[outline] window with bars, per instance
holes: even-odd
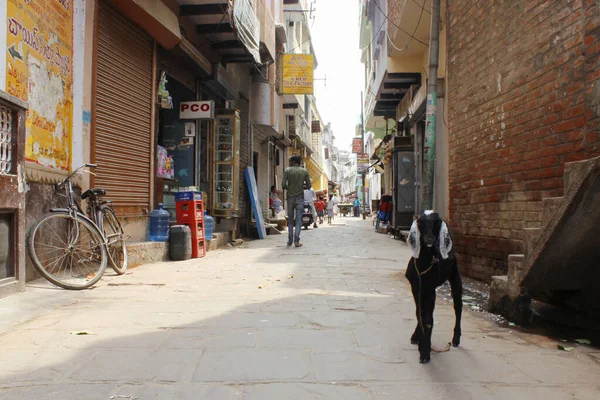
[[[0,106],[0,174],[12,174],[12,159],[13,139],[12,135],[13,131],[12,116],[12,110],[4,106]]]

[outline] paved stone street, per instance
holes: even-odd
[[[286,247],[287,235],[271,236],[265,241],[252,241],[239,248],[211,252],[203,259],[141,266],[120,277],[109,271],[93,291],[71,292],[53,288],[42,281],[33,282],[24,293],[0,300],[0,396],[1,400],[28,399],[227,399],[450,399],[599,399],[600,352],[592,347],[578,346],[571,352],[558,351],[556,341],[495,326],[476,312],[464,310],[462,346],[443,353],[433,353],[431,364],[419,365],[417,348],[408,341],[415,326],[414,305],[403,273],[410,254],[405,244],[373,231],[371,221],[338,217],[336,225],[302,232],[303,248]],[[451,305],[438,298],[435,315],[434,346],[442,349],[451,338],[454,319]]]

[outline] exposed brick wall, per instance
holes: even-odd
[[[486,7],[476,0],[447,0],[448,58],[448,79],[450,220],[461,267],[466,274],[486,281],[493,275],[506,273],[508,254],[523,252],[523,228],[540,226],[542,197],[562,196],[564,163],[600,155],[600,53],[600,0],[529,0],[525,1],[501,0],[486,2]]]

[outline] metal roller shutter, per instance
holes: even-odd
[[[96,51],[94,136],[94,160],[98,165],[93,186],[107,189],[107,197],[111,199],[121,215],[143,215],[148,208],[150,200],[151,158],[152,78],[153,42],[151,38],[125,17],[120,14],[104,1],[100,1],[98,5]]]

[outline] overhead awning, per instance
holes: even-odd
[[[196,25],[196,32],[206,37],[211,43],[211,47],[223,54],[223,63],[233,63],[250,62],[261,63],[260,44],[260,21],[250,0],[178,0],[180,7],[180,16],[188,16]]]
[[[396,108],[408,90],[413,85],[421,85],[421,73],[401,73],[397,72],[391,73],[386,72],[383,78],[376,97],[376,101],[373,114],[375,116],[395,118],[396,114]]]
[[[213,68],[210,61],[190,42],[186,38],[182,37],[182,40],[178,47],[185,55],[195,62],[196,66],[200,68],[206,75],[211,76],[213,72]]]
[[[177,15],[166,5],[161,0],[110,0],[119,10],[130,18],[140,26],[164,48],[170,50],[180,43],[182,38]]]

